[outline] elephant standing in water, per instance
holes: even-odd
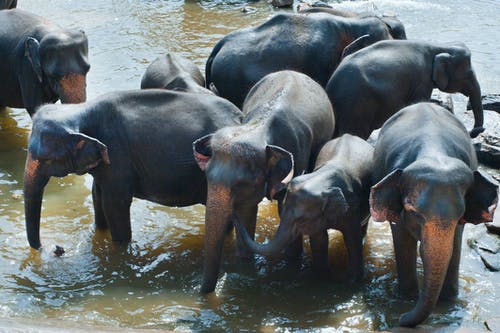
[[[19,9],[0,11],[0,20],[2,27],[0,31],[0,75],[2,79],[0,83],[0,107],[7,107],[26,108],[31,116],[35,113],[36,108],[42,104],[55,102],[60,99],[62,103],[80,103],[86,101],[86,75],[90,67],[88,60],[88,43],[86,35],[82,31],[63,29],[41,17]]]
[[[334,109],[336,121],[336,137],[346,133],[357,135],[365,139],[369,137],[372,131],[382,126],[385,120],[402,108],[413,103],[430,100],[433,87],[449,93],[460,92],[470,98],[475,120],[474,126],[470,133],[473,138],[483,131],[483,110],[481,102],[481,89],[471,65],[471,52],[464,44],[446,44],[404,40],[379,41],[348,56],[343,60],[328,82],[326,89]]]
[[[399,323],[403,326],[414,326],[425,320],[432,311],[438,299],[453,297],[458,294],[458,277],[463,227],[464,222],[475,224],[492,221],[498,198],[498,186],[487,179],[478,171],[476,155],[466,129],[449,111],[433,103],[419,103],[403,109],[390,118],[381,129],[374,153],[374,182],[379,182],[372,187],[370,197],[371,214],[374,221],[390,221],[393,238],[400,292],[413,297],[419,292],[416,271],[417,242],[420,241],[420,254],[424,269],[423,285],[416,305],[412,310],[401,317]]]
[[[241,221],[249,234],[254,237],[258,204],[265,196],[269,199],[281,198],[281,192],[294,175],[310,171],[321,146],[332,137],[334,129],[333,111],[327,96],[322,87],[305,75],[294,71],[280,71],[266,76],[254,86],[246,98],[243,108],[244,119],[242,125],[224,128],[193,143],[194,155],[201,169],[206,172],[208,187],[206,207],[204,269],[201,291],[205,293],[212,292],[216,286],[221,260],[224,237],[236,218]],[[302,252],[302,235],[294,241],[291,249]],[[238,249],[241,255],[250,255],[242,244],[238,241]]]
[[[213,84],[221,97],[226,98],[241,108],[246,95],[253,85],[266,75],[270,73],[282,70],[293,70],[306,74],[322,86],[326,86],[328,80],[340,61],[343,50],[352,42],[363,35],[369,35],[367,44],[386,39],[406,39],[405,31],[401,22],[394,18],[386,17],[343,17],[323,12],[306,14],[279,14],[259,26],[247,28],[235,31],[226,36],[216,44],[207,61],[205,74],[207,87]]]
[[[195,94],[155,89],[110,93],[91,102],[75,105],[47,105],[40,108],[33,119],[33,129],[30,137],[24,179],[24,192],[27,235],[30,246],[37,249],[41,246],[39,234],[40,224],[40,214],[44,188],[51,176],[63,177],[70,173],[82,174],[89,173],[94,177],[92,191],[96,227],[110,230],[113,241],[126,242],[131,239],[130,208],[133,196],[168,206],[185,206],[206,202],[206,177],[196,164],[192,152],[192,142],[201,136],[206,135],[226,126],[239,125],[243,114],[231,103],[221,98],[208,94]]]
[[[309,234],[313,260],[313,267],[317,270],[326,270],[328,266],[328,229],[332,228],[342,231],[344,238],[344,242],[348,251],[350,274],[354,280],[360,280],[363,275],[362,239],[365,234],[370,214],[368,201],[371,183],[373,149],[371,145],[359,137],[346,134],[325,144],[319,153],[313,172],[296,177],[289,183],[280,215],[281,221],[278,230],[274,239],[265,245],[258,244],[250,238],[240,224],[236,223],[238,230],[243,237],[243,241],[255,252],[262,254],[275,254],[280,251],[299,234]]]
[[[168,53],[165,55],[157,58],[147,68],[141,80],[141,89],[153,89],[151,88],[165,89],[190,92],[195,93],[213,93],[209,90],[204,88],[205,86],[205,80],[199,68],[191,61],[173,53]]]

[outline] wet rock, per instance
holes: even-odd
[[[322,1],[316,1],[311,4],[312,7],[327,8],[333,8],[333,7],[326,3]]]
[[[485,131],[478,137],[474,140],[474,144],[478,157],[479,162],[496,169],[500,169],[500,114],[494,111],[484,110],[484,123]],[[464,111],[462,112],[455,112],[455,114],[464,124],[469,130],[473,127],[474,120],[472,112],[468,111]]]
[[[248,6],[244,6],[241,10],[241,12],[246,13],[253,13],[257,11],[257,9],[253,7]],[[215,85],[213,85],[213,83],[210,83],[210,88],[212,91],[212,84],[215,89]]]
[[[493,234],[499,235],[500,237],[500,224],[497,222],[492,222],[494,223],[490,223],[486,224],[487,231]]]
[[[467,240],[467,245],[475,251],[480,257],[485,267],[491,271],[497,272],[500,271],[500,237],[486,233],[485,233],[475,238],[471,238]]]
[[[55,250],[53,251],[54,255],[58,257],[62,256],[65,252],[64,248],[57,245],[55,246]]]
[[[489,110],[494,111],[500,113],[500,94],[489,94],[481,97],[482,102],[484,111],[485,110]],[[467,110],[471,109],[471,106],[470,101],[467,105]]]
[[[500,317],[494,317],[485,321],[484,324],[487,330],[494,332],[500,332]]]
[[[280,7],[278,8],[285,7],[291,7],[293,4],[293,0],[272,0],[271,3],[274,7]]]

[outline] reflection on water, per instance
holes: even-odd
[[[346,281],[347,258],[340,233],[331,232],[331,274],[318,277],[311,272],[308,252],[302,262],[288,264],[279,258],[271,259],[258,256],[251,262],[243,262],[234,255],[234,239],[226,242],[221,276],[216,295],[204,297],[198,293],[201,277],[204,224],[204,206],[195,206],[182,209],[162,207],[136,199],[131,210],[133,240],[127,247],[117,247],[110,242],[108,233],[94,232],[92,204],[90,194],[91,178],[74,176],[51,180],[44,198],[41,238],[44,246],[41,252],[29,250],[25,234],[22,194],[22,177],[30,120],[25,110],[9,110],[0,113],[0,317],[35,320],[78,322],[77,326],[177,329],[181,331],[233,331],[240,330],[265,332],[298,330],[357,331],[388,328],[396,325],[399,315],[413,306],[413,301],[399,299],[397,289],[390,233],[387,223],[370,225],[364,248],[366,271],[365,283],[353,286]],[[232,30],[261,22],[277,11],[265,2],[225,1],[138,1],[59,1],[23,0],[19,7],[41,14],[62,25],[83,28],[89,37],[91,69],[88,76],[88,95],[90,99],[108,91],[138,88],[142,74],[150,61],[168,51],[174,51],[192,60],[202,68],[215,42]],[[495,38],[500,25],[498,20],[499,6],[497,0],[469,1],[381,1],[342,2],[341,8],[360,11],[374,9],[381,13],[397,13],[407,27],[407,34],[412,38],[443,41],[462,40],[472,49],[474,67],[485,92],[498,92],[500,73],[497,56],[500,50]],[[457,301],[439,306],[426,323],[427,327],[462,325],[481,329],[483,320],[498,315],[499,275],[485,270],[475,254],[466,246],[464,242],[460,280],[461,291]],[[261,206],[257,229],[259,241],[270,240],[277,226],[276,205],[264,201]],[[56,244],[67,251],[61,258],[52,254]],[[478,234],[483,226],[467,227],[466,235]],[[240,12],[246,4],[258,10],[250,15]],[[464,109],[465,98],[456,96],[455,106]]]

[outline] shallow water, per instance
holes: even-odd
[[[204,297],[197,293],[201,279],[204,221],[204,207],[168,208],[135,199],[132,209],[133,241],[124,249],[115,248],[105,233],[94,233],[93,212],[90,194],[91,178],[74,176],[51,180],[45,192],[41,226],[42,252],[30,250],[25,235],[22,190],[22,178],[28,134],[31,122],[25,110],[0,111],[0,311],[0,320],[10,318],[20,323],[45,321],[51,323],[65,321],[64,327],[152,328],[185,331],[241,331],[256,332],[321,331],[325,332],[381,330],[396,326],[400,314],[412,308],[413,302],[398,298],[390,232],[387,224],[371,224],[364,248],[367,277],[362,285],[350,285],[345,280],[346,256],[339,233],[332,232],[331,239],[333,272],[331,276],[320,278],[311,273],[309,257],[295,267],[280,260],[257,257],[254,262],[243,262],[234,255],[234,242],[229,238],[224,251],[224,262],[216,294]],[[277,11],[263,1],[249,4],[258,10],[251,14],[241,13],[244,1],[75,1],[20,0],[19,7],[38,13],[64,26],[84,28],[89,38],[91,70],[88,76],[88,99],[109,91],[139,88],[141,77],[149,62],[168,51],[176,52],[192,60],[202,68],[215,42],[234,29],[259,23]],[[469,1],[431,1],[376,1],[343,2],[338,7],[360,11],[374,9],[380,13],[395,13],[405,24],[409,38],[442,41],[462,41],[472,50],[473,63],[484,92],[499,92],[500,78],[498,32],[500,28],[500,4],[497,0]],[[500,315],[497,300],[500,296],[500,274],[487,271],[464,239],[460,280],[460,295],[456,301],[440,305],[425,323],[425,327],[460,326],[482,329],[484,320]],[[258,224],[258,239],[262,241],[271,238],[277,222],[275,205],[265,201],[261,206]],[[484,226],[468,227],[464,238],[479,234]],[[465,109],[465,98],[457,95],[453,98],[458,111]],[[57,243],[67,251],[61,258],[51,253]]]

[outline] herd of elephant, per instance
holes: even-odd
[[[458,295],[458,277],[463,224],[491,222],[498,198],[498,186],[477,170],[477,157],[470,140],[484,130],[480,87],[471,65],[470,50],[464,45],[407,40],[403,24],[395,18],[341,12],[329,9],[312,9],[293,14],[278,14],[259,26],[234,31],[218,41],[206,63],[205,79],[194,63],[170,53],[149,65],[138,90],[112,92],[85,103],[86,75],[89,70],[87,37],[84,32],[63,29],[43,18],[19,9],[0,10],[0,106],[26,108],[33,120],[24,175],[24,194],[27,237],[31,248],[40,249],[40,215],[44,188],[51,177],[90,173],[93,177],[92,194],[96,228],[109,229],[113,242],[128,242],[131,238],[130,207],[133,196],[168,206],[186,206],[200,203],[206,205],[202,293],[214,292],[220,269],[224,238],[236,228],[238,254],[248,258],[253,251],[264,255],[282,253],[292,258],[301,255],[303,235],[309,235],[314,269],[328,270],[328,228],[341,230],[348,251],[350,276],[359,282],[363,276],[362,240],[366,233],[368,220],[391,222],[400,291],[409,297],[419,296],[415,307],[400,318],[400,326],[416,326],[428,317],[438,300]],[[475,122],[470,134],[451,112],[429,101],[433,87],[449,93],[460,92],[470,98]],[[265,245],[254,241],[258,203],[265,197],[277,201],[281,221],[275,238]],[[423,282],[419,292],[416,267],[417,241],[423,264]],[[373,130],[382,127],[374,148],[365,141]],[[59,99],[64,104],[51,104]]]

